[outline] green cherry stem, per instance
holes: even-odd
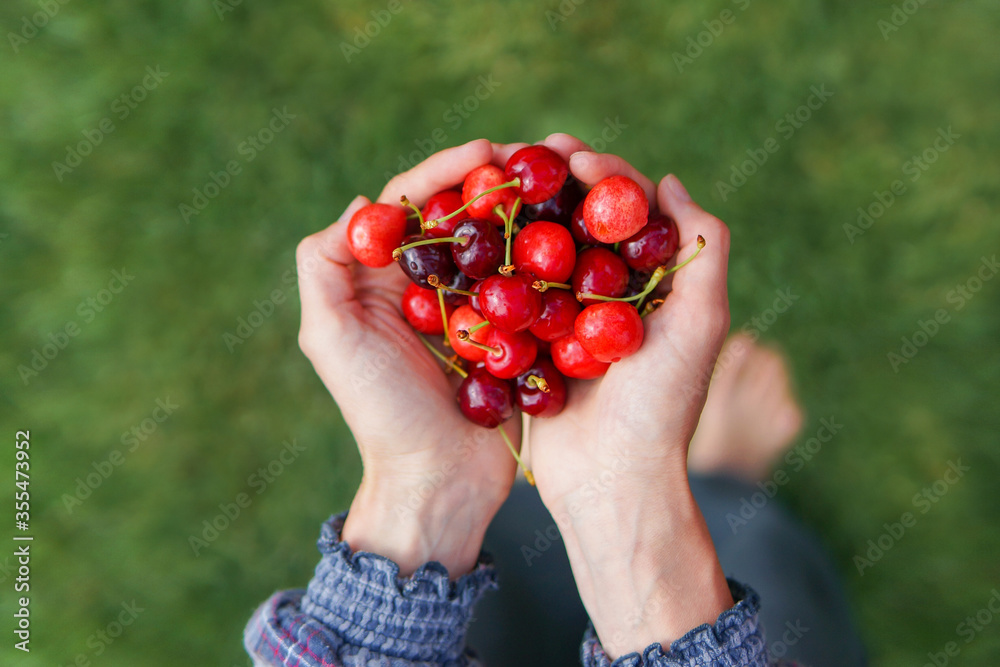
[[[425,221],[419,208],[412,204],[404,194],[400,199],[401,204],[405,207],[409,207],[413,209],[420,224],[422,235],[426,230]],[[412,217],[408,215],[407,218]]]
[[[415,333],[421,341],[430,352],[449,367],[452,370],[465,379],[468,375],[465,370],[456,364],[450,359],[437,350],[424,336],[418,332]]]
[[[470,335],[483,328],[490,325],[490,321],[484,320],[483,321],[471,327],[466,330]]]
[[[520,186],[520,179],[516,178],[509,182],[498,185],[488,189],[482,192],[458,209],[448,215],[426,222],[427,228],[435,227],[440,223],[448,220],[462,212],[471,205],[484,196],[501,189]]]
[[[399,247],[393,250],[392,256],[395,261],[400,261],[403,252],[414,247],[444,242],[459,243],[463,246],[467,244],[469,237],[435,237],[419,240]]]
[[[441,288],[437,289],[437,294],[443,325],[444,332],[447,332],[448,328],[448,324],[446,307],[444,299],[444,292]],[[444,337],[443,343],[446,347],[450,347],[450,342],[448,337],[446,334]]]
[[[478,297],[479,293],[449,287],[440,282],[440,278],[435,274],[430,274],[427,278],[427,283],[433,287],[437,288],[439,292],[443,290],[449,292],[463,295],[471,297]]]
[[[531,486],[535,486],[535,480],[531,470],[527,467],[517,451],[514,447],[502,424],[497,427],[505,443],[515,459],[522,469],[526,479]]]
[[[504,352],[499,348],[490,346],[476,341],[472,339],[469,330],[457,330],[456,335],[459,340],[479,349],[486,351],[494,356],[501,356]]]
[[[532,374],[528,376],[526,383],[529,388],[536,388],[543,393],[550,393],[551,390],[547,382],[544,378]]]
[[[551,282],[543,280],[537,280],[532,283],[532,287],[540,292],[546,292],[549,288],[568,289],[572,289],[572,286],[568,284],[562,283]]]

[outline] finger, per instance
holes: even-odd
[[[461,183],[469,172],[479,166],[490,163],[493,156],[493,147],[487,139],[478,139],[460,146],[446,149],[432,155],[415,167],[392,178],[376,200],[381,203],[399,203],[401,196],[406,195],[417,207],[422,207],[433,194]]]
[[[604,154],[587,151],[581,151],[572,154],[569,161],[571,172],[582,182],[589,186],[593,186],[605,178],[615,175],[623,175],[629,177],[642,187],[648,200],[651,204],[655,201],[656,189],[652,181],[633,167],[621,157],[610,154]]]
[[[563,133],[555,133],[548,136],[542,143],[568,161],[573,154],[582,151],[592,152],[594,150],[590,146],[581,140],[571,135]]]
[[[529,144],[522,142],[508,144],[493,144],[494,155],[492,163],[501,168],[505,166],[511,155],[522,148],[527,147]]]

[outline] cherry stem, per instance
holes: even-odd
[[[441,290],[471,297],[478,297],[479,293],[454,288],[447,286],[440,282],[440,278],[435,274],[430,274],[427,278],[427,283],[441,291]]]
[[[529,388],[536,388],[543,393],[550,393],[551,390],[547,382],[543,377],[537,376],[532,374],[528,376],[526,383]]]
[[[393,250],[392,256],[395,261],[400,261],[403,252],[414,247],[446,242],[454,243],[458,243],[463,246],[467,244],[469,237],[436,237],[419,240],[399,247]]]
[[[648,285],[644,290],[636,306],[641,308],[644,299],[656,286],[664,277],[677,271],[691,262],[697,257],[705,246],[706,242],[703,236],[698,235],[696,243],[697,247],[694,253],[684,261],[668,270],[665,270],[652,286]],[[658,271],[665,267],[660,267],[654,273],[654,279]]]
[[[494,210],[503,221],[505,231],[504,235],[505,241],[505,266],[511,265],[511,245],[513,221],[522,199],[518,197],[512,206],[509,216],[505,216],[502,205],[497,205]]]
[[[447,215],[427,222],[428,228],[437,226],[440,223],[448,220],[462,212],[479,199],[486,195],[498,190],[511,187],[520,187],[520,179],[515,177],[512,181],[495,186],[480,193],[475,197],[453,212]]]
[[[664,299],[660,298],[661,299],[654,299],[648,302],[642,310],[639,317],[644,317],[650,314],[655,311],[658,307],[664,303]]]
[[[463,369],[435,348],[423,335],[418,332],[415,333],[421,341],[433,355],[443,362],[452,370],[465,379],[468,375],[464,369]]]
[[[490,353],[494,356],[501,356],[503,353],[502,349],[481,343],[472,339],[469,330],[458,330],[456,334],[458,339],[474,347],[481,349]]]
[[[425,221],[419,208],[412,204],[404,194],[400,199],[401,204],[405,207],[409,207],[414,210],[420,225],[421,229],[422,234],[428,227],[425,226]],[[411,216],[407,216],[408,218]]]
[[[502,424],[497,426],[497,428],[514,458],[522,469],[524,473],[526,480],[531,486],[535,486],[535,480],[531,470],[527,467],[517,451],[514,447]]]
[[[484,319],[483,321],[471,327],[466,330],[470,335],[483,328],[489,326],[490,322]]]
[[[532,283],[532,287],[540,292],[544,292],[551,288],[567,289],[572,289],[572,286],[568,284],[562,283],[551,282],[543,280],[537,280]]]
[[[628,302],[637,301],[637,307],[641,307],[644,299],[652,292],[665,276],[677,271],[692,261],[700,252],[704,247],[706,242],[700,234],[697,238],[697,247],[695,252],[683,262],[668,270],[665,266],[659,267],[654,271],[642,292],[627,298],[619,298],[590,293],[576,292],[576,298],[581,301],[588,299],[603,301],[617,301]]]
[[[448,325],[446,307],[444,299],[444,291],[440,288],[436,291],[443,323],[443,330],[447,333]],[[448,337],[446,334],[444,337],[443,343],[446,347],[450,347],[450,342]]]

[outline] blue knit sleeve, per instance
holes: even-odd
[[[445,568],[435,561],[422,566],[410,577],[400,577],[398,565],[383,557],[365,552],[354,553],[340,538],[346,513],[332,517],[323,525],[318,545],[322,558],[306,590],[277,592],[256,611],[245,631],[244,644],[257,665],[311,667],[350,667],[375,664],[397,667],[428,666],[464,667],[477,664],[473,654],[465,648],[465,635],[474,604],[485,590],[496,587],[496,573],[484,554],[473,571],[452,583]]]
[[[691,630],[671,644],[668,651],[664,652],[660,644],[652,644],[640,654],[636,652],[622,656],[612,662],[605,653],[591,624],[586,631],[581,651],[583,667],[768,667],[777,663],[770,662],[765,642],[758,623],[760,597],[750,588],[729,579],[729,586],[735,605],[720,615],[714,625],[704,624]],[[779,663],[792,667],[793,663]]]

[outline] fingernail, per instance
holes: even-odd
[[[670,173],[667,178],[667,184],[673,196],[682,202],[690,202],[691,198],[686,189],[676,176]]]

